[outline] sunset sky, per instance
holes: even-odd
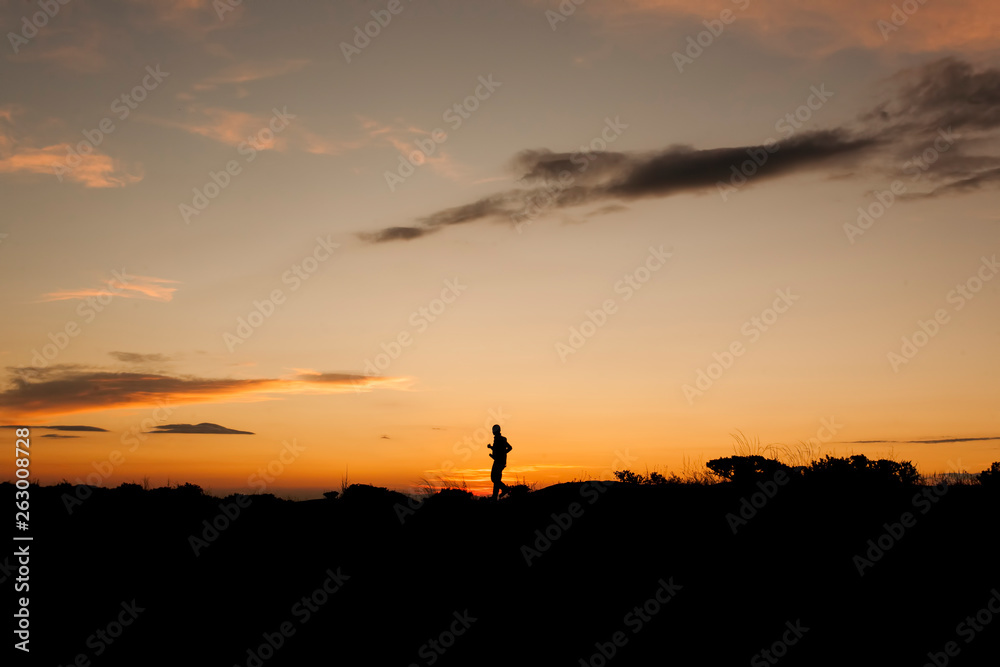
[[[988,0],[949,2],[584,0],[473,3],[437,0],[318,3],[185,0],[42,3],[0,1],[4,46],[0,66],[0,276],[2,282],[0,424],[35,426],[31,472],[44,484],[69,481],[196,483],[215,493],[253,489],[304,499],[341,486],[342,478],[405,490],[443,475],[480,492],[489,484],[488,427],[499,422],[513,447],[505,476],[541,486],[629,469],[675,472],[733,452],[733,432],[792,447],[811,440],[814,453],[909,458],[922,473],[984,469],[1000,455],[1000,7]]]

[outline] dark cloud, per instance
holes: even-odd
[[[829,175],[873,170],[882,177],[899,178],[908,159],[912,172],[925,179],[926,190],[910,196],[935,196],[968,192],[1000,185],[1000,136],[1000,69],[977,70],[968,63],[949,57],[898,74],[890,80],[891,98],[858,117],[857,122],[829,130],[800,131],[774,143],[703,149],[676,145],[645,153],[601,152],[557,153],[544,148],[519,151],[509,165],[520,177],[521,187],[489,195],[469,203],[444,209],[416,220],[412,227],[397,226],[357,236],[371,243],[417,239],[447,226],[490,220],[522,224],[552,210],[585,204],[609,202],[596,211],[612,210],[630,200],[719,190],[728,185],[742,185],[738,168],[756,155],[758,165],[747,183],[755,184],[814,169],[824,169]],[[912,162],[938,142],[932,170]]]
[[[424,235],[433,231],[412,227],[389,227],[374,233],[360,235],[363,240],[374,243],[397,240],[410,240]]]
[[[164,362],[170,361],[170,357],[165,355],[156,353],[152,354],[145,354],[117,351],[111,351],[110,355],[120,361],[128,363]]]
[[[308,393],[365,390],[381,386],[391,386],[403,382],[402,378],[385,377],[346,373],[304,374],[288,378],[204,378],[190,375],[174,376],[156,373],[128,372],[115,372],[99,369],[89,369],[76,365],[54,365],[46,368],[26,367],[8,368],[11,375],[8,388],[0,393],[0,408],[24,415],[62,414],[107,409],[149,406],[165,401],[175,404],[260,399],[283,393]]]
[[[61,431],[79,431],[102,432],[108,432],[107,429],[92,426],[80,425],[54,425],[40,426],[36,425],[32,426],[6,425],[0,425],[0,428],[16,429],[17,428],[42,429]]]
[[[753,178],[755,182],[823,165],[836,158],[861,153],[877,145],[879,140],[872,138],[856,137],[843,130],[801,133],[781,142],[777,151],[768,155],[768,148],[764,145],[702,150],[675,148],[633,165],[625,177],[607,187],[608,194],[629,198],[666,195],[702,189],[714,189],[719,182],[727,183],[733,175],[733,167],[751,159],[751,155],[767,155],[767,160]]]
[[[80,438],[81,436],[50,433],[48,434],[44,434],[39,437],[46,438],[52,438],[65,439]]]
[[[194,434],[241,434],[254,435],[254,432],[235,430],[212,423],[201,423],[197,424],[172,424],[157,426],[150,433]]]
[[[630,208],[621,204],[610,204],[608,205],[602,206],[587,213],[585,217],[594,217],[602,215],[606,215],[627,210]]]

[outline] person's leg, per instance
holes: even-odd
[[[508,494],[510,490],[509,486],[502,482],[502,467],[497,476],[497,483],[501,490],[500,495],[502,496]]]
[[[499,469],[495,464],[491,471],[491,480],[494,484],[493,493],[493,499],[496,501],[503,485],[501,479],[502,469]]]

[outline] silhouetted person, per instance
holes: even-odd
[[[502,482],[502,471],[506,466],[507,454],[512,448],[505,437],[501,435],[501,426],[495,425],[491,428],[494,435],[494,443],[486,447],[493,450],[490,456],[494,461],[491,472],[491,480],[494,484],[493,495],[494,500],[498,499],[498,494],[502,496],[510,492],[509,487]]]

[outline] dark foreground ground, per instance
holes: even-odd
[[[289,503],[270,496],[211,498],[192,487],[144,491],[137,487],[98,491],[68,511],[63,495],[75,487],[32,487],[33,542],[30,568],[31,664],[60,665],[581,665],[996,665],[1000,643],[1000,581],[997,493],[979,486],[915,487],[905,489],[823,488],[795,483],[763,490],[729,484],[643,486],[592,482],[561,485],[498,502],[442,495],[409,509],[403,497],[358,485],[338,499]],[[2,574],[9,597],[15,573],[7,560]],[[746,523],[735,524],[744,497]]]

